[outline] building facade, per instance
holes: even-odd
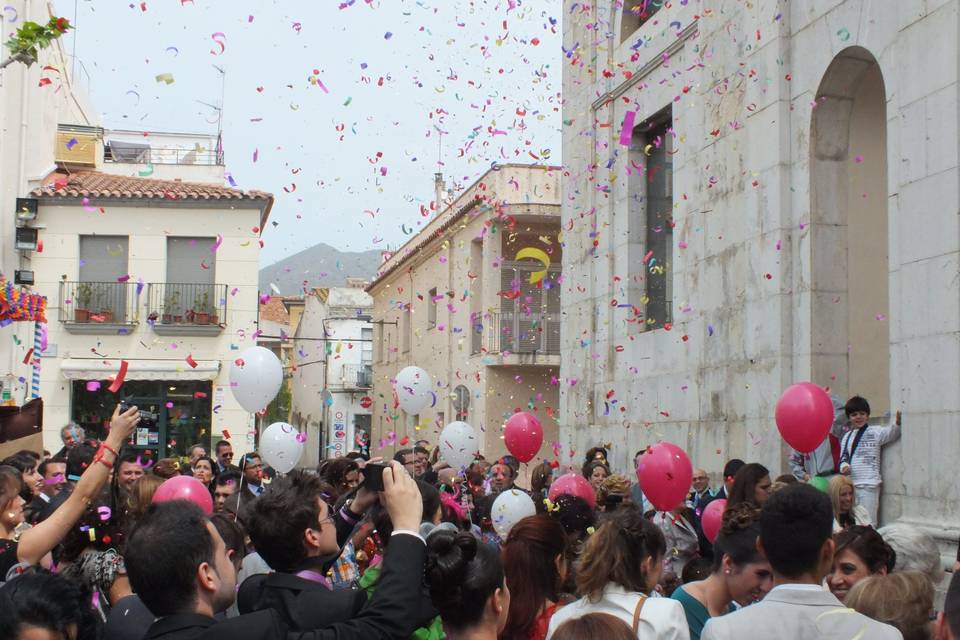
[[[786,449],[775,427],[774,405],[786,386],[809,379],[844,397],[857,393],[870,399],[874,416],[903,409],[904,437],[884,450],[881,521],[910,521],[953,545],[959,532],[957,484],[949,464],[960,445],[954,431],[960,414],[960,342],[958,190],[958,3],[954,0],[891,4],[850,0],[792,3],[649,3],[603,0],[574,6],[564,24],[564,270],[560,415],[563,443],[581,451],[599,443],[613,443],[615,467],[627,468],[635,452],[661,439],[679,444],[717,479],[725,460],[736,457],[766,464],[774,476],[786,469]]]
[[[42,245],[30,257],[35,276],[34,291],[48,296],[47,348],[42,352],[40,390],[45,403],[44,444],[50,451],[59,449],[59,428],[72,421],[84,427],[90,435],[102,435],[117,401],[125,400],[157,415],[153,423],[140,423],[132,445],[160,457],[184,455],[191,443],[211,444],[226,436],[240,453],[254,448],[255,424],[252,415],[244,411],[230,393],[229,366],[243,349],[254,346],[258,301],[259,235],[251,230],[264,225],[273,202],[272,195],[205,184],[119,176],[88,170],[65,173],[56,172],[30,194],[40,202],[36,219]],[[110,387],[124,369],[122,386]]]
[[[505,164],[489,170],[430,221],[400,249],[387,255],[374,282],[367,289],[373,297],[374,351],[373,450],[387,456],[421,438],[436,444],[439,433],[447,423],[460,419],[472,425],[480,438],[481,452],[491,459],[507,453],[502,438],[502,423],[517,410],[538,414],[545,431],[543,458],[553,458],[550,443],[556,442],[560,335],[560,291],[562,254],[560,240],[560,169],[553,167]],[[432,376],[437,401],[418,416],[408,416],[399,409],[391,383],[398,371],[409,365],[421,366]]]
[[[294,362],[291,381],[293,392],[291,422],[307,435],[307,443],[301,466],[307,467],[316,466],[321,459],[340,457],[352,450],[368,451],[370,442],[373,375],[373,326],[371,322],[372,298],[361,286],[366,283],[361,281],[355,286],[315,289],[304,298],[303,308],[293,340]]]
[[[93,108],[83,86],[84,71],[81,63],[72,60],[64,50],[62,40],[54,40],[49,47],[40,50],[38,61],[29,67],[17,61],[0,71],[0,199],[7,212],[0,227],[0,271],[13,283],[17,270],[30,271],[30,255],[15,249],[16,219],[16,199],[24,197],[56,168],[55,158],[58,148],[58,124],[67,121],[95,128],[101,117]],[[20,406],[31,397],[31,350],[34,342],[34,325],[29,322],[16,322],[3,328],[6,335],[0,342],[0,375],[2,403]],[[0,38],[6,43],[27,20],[45,24],[51,16],[51,3],[41,0],[25,0],[11,3],[18,19],[0,21]],[[3,48],[3,59],[9,51]]]

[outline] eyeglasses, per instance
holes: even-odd
[[[232,459],[233,458],[233,454],[232,452],[222,453],[221,456],[223,458],[228,458]]]

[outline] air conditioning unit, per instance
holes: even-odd
[[[55,161],[60,165],[67,165],[75,167],[83,167],[95,169],[103,154],[103,128],[78,125],[59,125],[56,138]]]

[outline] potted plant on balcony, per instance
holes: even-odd
[[[90,305],[93,293],[90,283],[80,283],[77,287],[75,295],[75,300],[76,304],[74,314],[74,320],[78,323],[86,323],[90,321]]]
[[[97,307],[99,310],[100,322],[109,323],[113,322],[113,318],[114,314],[113,310],[106,301],[109,292],[107,284],[100,284],[95,291],[95,295],[97,302]]]
[[[161,322],[164,324],[171,324],[175,322],[178,322],[183,319],[177,320],[179,311],[179,291],[173,291],[164,297],[164,301],[163,312],[161,318]]]
[[[207,291],[203,291],[199,298],[199,301],[195,310],[194,317],[194,323],[198,325],[208,325],[210,322],[210,311],[209,294]]]

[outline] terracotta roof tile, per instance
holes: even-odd
[[[48,177],[47,184],[32,191],[31,196],[39,197],[74,199],[81,198],[99,199],[114,198],[137,199],[194,200],[254,200],[273,201],[272,194],[259,191],[245,191],[210,184],[113,175],[94,171],[83,171],[71,174],[55,173]]]

